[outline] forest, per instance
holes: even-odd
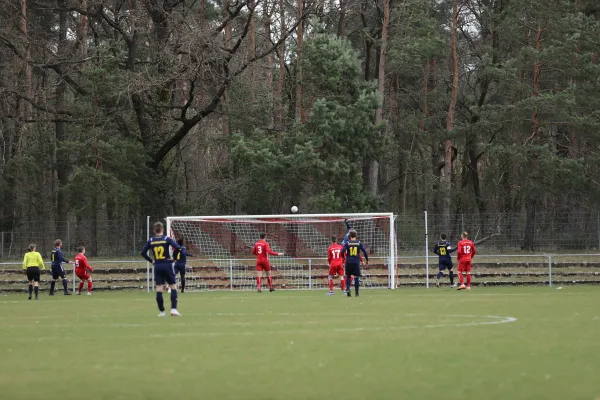
[[[594,224],[600,198],[600,3],[596,0],[67,0],[0,0],[0,219],[1,231],[11,231],[27,221],[49,221],[60,227],[67,221],[89,221],[94,228],[108,221],[139,220],[144,216],[287,213],[294,204],[304,213],[369,212],[383,211],[419,216],[424,209],[441,216],[518,214],[532,232],[537,219],[589,214]]]

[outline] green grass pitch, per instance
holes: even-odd
[[[324,291],[233,292],[187,293],[180,295],[181,318],[158,318],[153,293],[96,293],[92,296],[40,295],[40,301],[27,301],[26,295],[0,296],[0,386],[3,399],[108,399],[286,399],[593,399],[600,398],[600,308],[600,291],[597,287],[579,286],[560,289],[543,287],[475,288],[472,292],[438,289],[363,290],[360,298],[325,295]]]

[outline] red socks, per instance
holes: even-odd
[[[269,288],[272,288],[273,286],[273,278],[270,276],[268,276],[267,279]]]
[[[261,283],[262,279],[261,277],[257,277],[256,279],[257,285],[257,289],[260,290],[261,290]]]
[[[468,286],[470,287],[471,283],[471,274],[467,274],[467,279],[466,277],[467,285]]]
[[[333,279],[331,278],[327,280],[329,281],[328,282],[330,291],[333,291],[334,286],[333,281]]]
[[[88,292],[92,292],[93,283],[92,281],[88,281]]]
[[[459,272],[459,279],[460,285],[464,285],[464,276],[462,272]]]
[[[341,278],[341,285],[342,291],[346,291],[346,285],[345,278]]]
[[[78,288],[78,292],[80,293],[83,287],[84,283],[85,282],[81,281]]]

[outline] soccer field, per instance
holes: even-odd
[[[327,297],[323,291],[278,291],[274,293],[237,292],[185,293],[179,296],[182,318],[158,318],[153,293],[96,293],[92,296],[41,296],[39,301],[28,301],[25,295],[0,296],[0,337],[2,345],[0,384],[3,399],[231,399],[597,399],[600,395],[598,376],[600,369],[600,291],[597,287],[577,286],[558,290],[546,287],[476,288],[471,292],[442,289],[363,290],[360,298],[340,296]]]

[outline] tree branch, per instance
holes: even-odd
[[[223,95],[235,77],[240,75],[249,65],[275,51],[279,45],[289,37],[295,31],[299,24],[309,17],[312,13],[306,13],[270,48],[250,58],[232,74],[225,76],[219,89],[213,97],[210,103],[193,117],[189,119],[184,118],[182,126],[158,149],[152,158],[152,162],[150,163],[150,167],[157,168],[166,156],[177,144],[181,142],[194,126],[211,114],[216,111],[221,102]],[[238,41],[240,44],[247,32],[248,26],[246,26],[242,35]],[[231,52],[226,58],[226,63],[232,58],[235,52]],[[186,105],[189,109],[190,100]],[[239,45],[235,50],[239,49]]]

